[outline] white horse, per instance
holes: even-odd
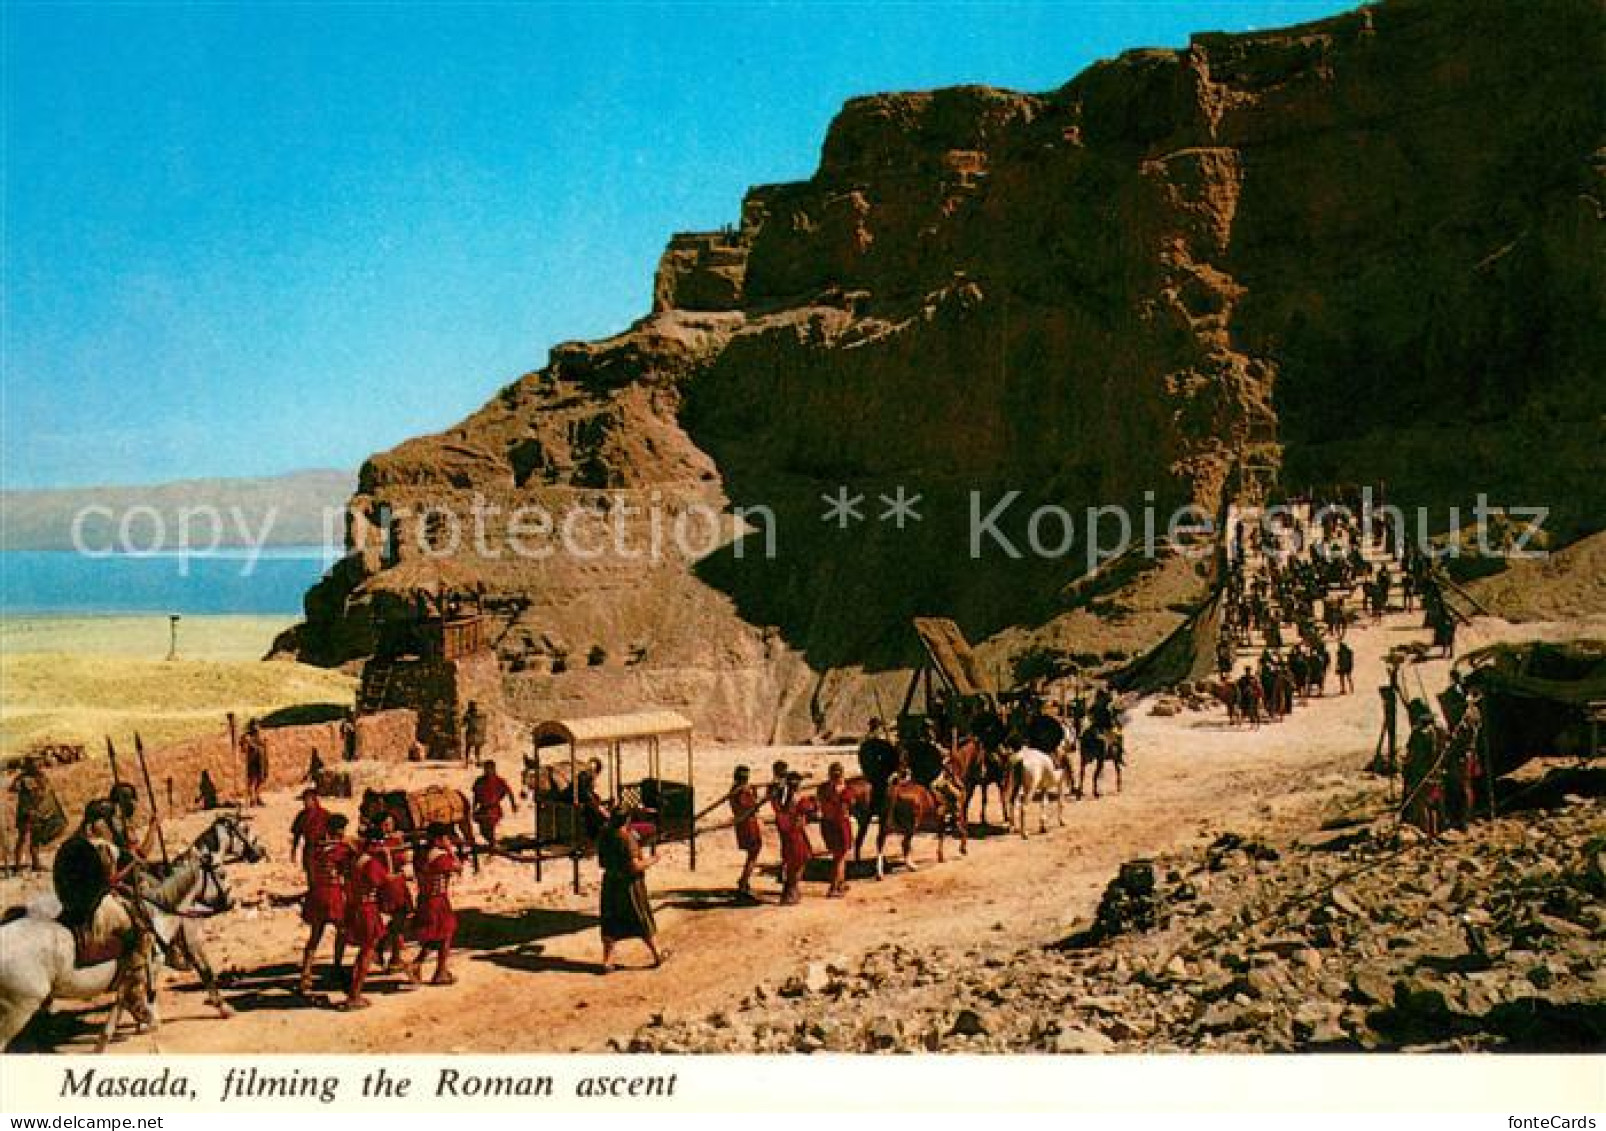
[[[1046,833],[1046,801],[1050,790],[1054,793],[1057,824],[1064,826],[1063,804],[1066,793],[1071,787],[1073,778],[1060,752],[1049,754],[1031,747],[1024,747],[1015,755],[1010,767],[1005,795],[1012,799],[1022,838],[1026,837],[1027,804],[1034,798],[1038,801],[1039,833]]]
[[[153,965],[181,965],[186,958],[192,962],[206,990],[208,1002],[223,1016],[230,1015],[192,923],[195,918],[227,911],[233,901],[221,863],[236,860],[251,862],[265,858],[265,851],[236,814],[221,817],[174,861],[171,871],[164,879],[144,878],[139,885],[139,900],[155,936]],[[23,914],[8,918],[0,928],[0,1049],[10,1043],[39,1009],[52,999],[89,1000],[114,989],[120,963],[116,959],[81,968],[75,965],[75,942],[70,930],[55,920],[52,896],[32,902]],[[109,1013],[96,1051],[103,1050],[115,1032],[121,1009],[120,996]],[[146,1005],[153,1030],[159,1025],[153,980]]]

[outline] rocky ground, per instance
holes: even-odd
[[[916,951],[890,944],[845,964],[817,962],[780,984],[758,985],[734,1007],[687,1020],[656,1019],[617,1045],[630,1051],[687,1052],[1036,1052],[1551,1051],[1596,1049],[1606,1038],[1606,810],[1599,799],[1566,795],[1555,809],[1481,822],[1431,844],[1387,816],[1367,821],[1344,819],[1277,846],[1226,832],[1205,849],[1122,864],[1091,920],[1068,937],[1025,947],[1010,945]]]

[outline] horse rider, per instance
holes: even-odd
[[[83,967],[115,960],[121,963],[115,980],[125,1006],[141,1026],[149,1021],[154,933],[137,894],[137,874],[144,864],[144,850],[130,839],[132,813],[125,811],[133,787],[119,783],[108,797],[89,802],[79,829],[61,845],[53,862],[52,883],[62,910],[57,920],[73,934],[76,966]],[[155,832],[154,821],[145,840]]]
[[[1090,707],[1088,716],[1091,729],[1107,733],[1119,728],[1119,720],[1113,695],[1107,685],[1099,688]]]

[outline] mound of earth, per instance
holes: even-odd
[[[681,708],[717,735],[769,741],[851,731],[897,704],[914,651],[911,615],[953,616],[994,671],[1034,643],[1128,654],[1173,628],[1205,582],[1173,562],[1164,580],[1078,610],[1064,595],[1115,526],[1089,530],[1087,507],[1125,507],[1138,537],[1151,509],[1161,537],[1173,508],[1192,503],[1209,515],[1282,484],[1387,481],[1393,503],[1439,507],[1485,490],[1496,503],[1549,503],[1558,532],[1585,530],[1606,502],[1592,464],[1602,410],[1600,76],[1603,16],[1599,4],[1396,0],[1316,23],[1244,35],[1198,34],[1184,50],[1133,50],[1042,94],[973,87],[852,99],[833,122],[810,180],[751,189],[731,230],[674,236],[658,268],[652,312],[615,338],[555,347],[545,368],[518,378],[462,423],[369,459],[352,502],[351,556],[306,597],[307,623],[278,646],[320,664],[343,664],[373,650],[377,621],[414,583],[388,582],[478,507],[484,532],[447,555],[456,588],[484,598],[514,711],[538,715],[645,701]],[[579,513],[620,538],[598,555],[510,553],[519,507],[558,517]],[[822,522],[825,498],[860,494],[863,521]],[[919,521],[892,522],[887,501],[919,495]],[[679,520],[703,535],[642,553]],[[993,537],[976,523],[1006,499]]]
[[[1543,621],[1606,615],[1606,533],[1593,535],[1544,558],[1512,562],[1503,572],[1474,582],[1470,588],[1476,598],[1492,613],[1511,621]]]

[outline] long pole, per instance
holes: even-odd
[[[226,714],[229,733],[229,753],[228,758],[229,776],[235,786],[241,786],[240,781],[233,781],[239,772],[237,722],[235,713],[231,711]]]
[[[111,737],[106,735],[106,744],[113,784],[114,787],[122,783],[117,760],[117,754]]]
[[[145,783],[157,834],[159,849],[161,853],[164,867],[170,866],[170,862],[155,794],[140,735],[136,731],[135,738],[135,749],[140,768]]]

